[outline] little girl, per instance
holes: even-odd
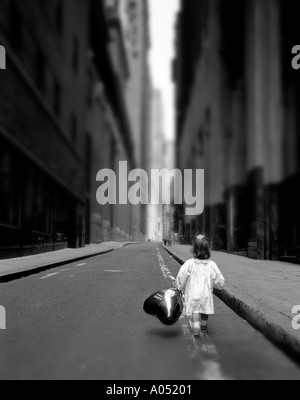
[[[214,303],[213,290],[215,286],[220,289],[224,288],[225,280],[218,267],[210,258],[211,256],[209,242],[205,236],[200,235],[195,238],[193,246],[194,258],[186,262],[182,267],[178,275],[176,282],[178,290],[184,291],[186,314],[192,322],[193,332],[196,337],[200,336],[200,333],[207,333],[207,327],[209,316],[214,314]]]

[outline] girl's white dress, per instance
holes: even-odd
[[[191,259],[183,265],[178,275],[176,282],[177,287],[180,291],[184,291],[185,299],[185,312],[188,317],[192,317],[192,313],[197,313],[209,315],[214,315],[214,300],[213,291],[214,287],[221,289],[224,288],[225,280],[216,264],[210,260],[205,260]]]

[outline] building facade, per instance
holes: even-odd
[[[150,36],[149,23],[149,9],[148,0],[121,0],[119,3],[120,13],[125,40],[125,45],[127,50],[129,66],[129,76],[126,93],[126,102],[128,106],[129,119],[132,130],[134,155],[137,167],[148,171],[149,167],[149,162],[151,127],[151,94],[152,90],[151,73],[149,65]],[[132,208],[132,217],[133,237],[134,241],[147,240],[147,205],[137,206]]]
[[[147,61],[148,41],[146,1],[140,1],[144,8],[138,18],[139,24],[145,30],[136,32],[143,52],[140,57],[141,72],[139,76],[135,75],[120,10],[125,1],[97,0],[82,1],[64,0],[50,0],[46,2],[29,0],[25,3],[20,0],[3,0],[0,4],[0,45],[5,48],[6,70],[1,70],[0,113],[0,258],[16,257],[70,247],[81,247],[88,243],[98,243],[111,240],[146,240],[142,206],[135,209],[129,205],[101,206],[95,201],[98,184],[95,177],[100,169],[109,168],[118,171],[119,161],[127,161],[131,170],[140,164],[147,137],[147,103],[144,97],[147,86],[140,83],[150,76]],[[142,95],[130,103],[130,98],[136,79],[139,83]],[[134,109],[142,103],[139,127],[133,121]]]
[[[43,2],[31,0],[25,3],[17,0],[1,1],[0,8],[0,42],[5,47],[7,55],[7,69],[1,72],[0,115],[0,257],[6,257],[31,254],[38,252],[58,249],[66,246],[75,247],[84,246],[85,208],[84,144],[85,138],[85,101],[87,57],[88,7],[86,2],[54,1]]]
[[[164,122],[163,103],[162,94],[159,90],[153,89],[151,93],[151,100],[152,104],[151,111],[151,130],[149,152],[150,159],[149,162],[149,172],[153,169],[161,169],[165,168],[165,148],[166,150],[165,141]],[[155,205],[150,203],[148,206],[148,236],[151,241],[158,242],[162,242],[164,238],[163,211],[163,204]],[[151,187],[152,193],[158,194],[160,189],[159,184],[155,187]]]
[[[170,246],[171,245],[178,242],[178,234],[176,237],[174,234],[174,216],[175,208],[174,203],[171,197],[171,205],[163,205],[163,237],[167,242]],[[164,166],[167,170],[172,171],[175,167],[175,148],[173,139],[166,139],[165,143]]]
[[[256,259],[285,260],[299,262],[300,228],[297,183],[299,179],[299,132],[297,111],[299,104],[299,77],[291,67],[291,49],[300,38],[295,28],[299,5],[295,0],[285,2],[280,0],[268,1],[250,0],[246,2],[230,0],[182,1],[177,27],[177,58],[175,62],[175,77],[177,85],[177,165],[181,168],[205,169],[205,191],[206,207],[203,215],[190,218],[184,217],[184,207],[177,210],[175,228],[188,242],[196,232],[204,232],[210,239],[213,248],[246,255]]]
[[[96,194],[98,187],[101,183],[95,181],[99,169],[112,169],[117,173],[120,161],[128,161],[128,168],[132,169],[136,164],[134,152],[134,146],[126,99],[126,93],[129,76],[128,56],[119,11],[119,3],[112,1],[95,2],[92,3],[90,18],[88,82],[87,117],[87,165],[87,203],[86,205],[88,218],[87,225],[87,243],[100,243],[104,241],[128,241],[133,239],[133,233],[131,221],[132,215],[131,205],[108,205],[102,206],[97,203]]]

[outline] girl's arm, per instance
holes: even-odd
[[[214,286],[218,289],[223,289],[225,285],[225,279],[219,269],[215,263],[214,262],[213,269],[213,278]]]
[[[183,291],[185,288],[186,284],[191,272],[190,271],[190,262],[186,262],[182,267],[180,270],[176,280],[176,286],[179,291]]]

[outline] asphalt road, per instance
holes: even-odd
[[[155,291],[170,287],[171,274],[175,277],[180,267],[162,248],[153,244],[128,246],[105,255],[62,267],[8,283],[0,284],[0,304],[7,309],[7,330],[0,332],[0,379],[76,379],[143,380],[275,379],[300,379],[300,369],[280,351],[218,300],[216,300],[216,316],[211,320],[209,337],[204,340],[194,341],[184,319],[170,329],[142,312],[144,300]]]

